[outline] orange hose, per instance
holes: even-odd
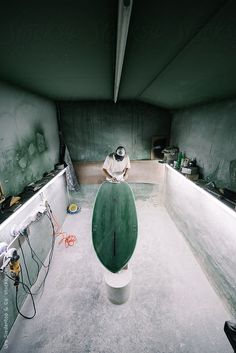
[[[55,234],[57,237],[62,236],[62,238],[59,242],[58,245],[60,245],[63,241],[66,247],[71,246],[73,246],[77,240],[77,237],[75,235],[71,234],[69,234],[60,230],[61,228],[61,227],[57,221],[53,213],[52,214],[52,218],[55,230]]]

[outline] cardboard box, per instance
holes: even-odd
[[[193,174],[197,174],[198,172],[198,167],[182,167],[181,169],[181,173],[191,175]]]

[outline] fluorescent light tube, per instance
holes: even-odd
[[[133,0],[119,0],[118,9],[118,16],[117,35],[116,58],[115,76],[114,93],[114,102],[116,103],[118,96],[119,89],[122,72],[124,58],[127,39],[131,13],[132,10]]]

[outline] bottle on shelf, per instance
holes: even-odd
[[[182,156],[180,164],[180,168],[182,168],[184,164],[185,157],[185,153],[183,152],[182,151]]]
[[[176,169],[180,169],[181,168],[181,164],[184,158],[184,154],[181,150],[178,155],[177,164],[176,165]]]

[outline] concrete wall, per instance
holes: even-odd
[[[170,125],[170,116],[167,111],[163,110],[151,105],[143,103],[134,103],[126,102],[114,104],[110,102],[76,102],[72,103],[61,103],[61,126],[65,141],[69,149],[71,156],[74,161],[100,161],[104,160],[107,154],[112,152],[117,146],[121,145],[125,146],[129,155],[132,160],[145,159],[150,159],[152,140],[152,136],[165,136],[169,137]]]
[[[204,178],[208,177],[215,182],[218,187],[227,187],[236,191],[236,99],[203,106],[192,109],[188,109],[174,114],[173,119],[171,133],[171,143],[177,146],[186,153],[188,157],[196,158]]]
[[[28,184],[33,181],[40,179],[44,172],[54,169],[54,165],[58,160],[59,148],[58,129],[57,125],[55,104],[47,100],[34,95],[22,90],[0,83],[0,179],[5,195],[18,194]]]
[[[0,272],[0,349],[18,314],[16,309],[15,300],[15,288],[12,281],[2,274]],[[55,180],[48,186],[46,186],[43,192],[43,198],[47,200],[49,203],[56,219],[61,226],[66,216],[66,208],[68,204],[68,199],[64,174],[55,178]],[[31,224],[29,227],[30,232],[29,237],[32,246],[42,261],[44,261],[51,247],[52,235],[52,227],[47,216],[43,216],[40,220]],[[21,224],[39,205],[42,201],[42,192],[40,191],[32,201],[30,200],[24,209],[18,211],[0,225],[0,242],[4,241],[9,244],[13,239],[10,234],[13,226]],[[25,255],[26,262],[31,280],[33,283],[37,278],[37,267],[31,256],[30,249],[25,239],[25,237],[21,236],[22,247]],[[19,248],[18,239],[11,246],[18,249],[23,274],[24,282],[30,287],[25,268],[21,251]],[[20,284],[19,289],[19,305],[20,307],[27,297]],[[33,313],[33,307],[31,312],[23,313],[27,316],[31,316]],[[37,310],[37,301],[40,300],[40,295],[35,297]],[[9,275],[9,267],[6,270]],[[7,340],[4,347],[7,348]]]
[[[235,234],[236,224],[236,212],[231,209],[192,182],[188,180],[181,174],[170,167],[166,165],[164,202],[167,209],[177,226],[187,241],[190,247],[205,273],[232,315],[236,315],[236,238]]]

